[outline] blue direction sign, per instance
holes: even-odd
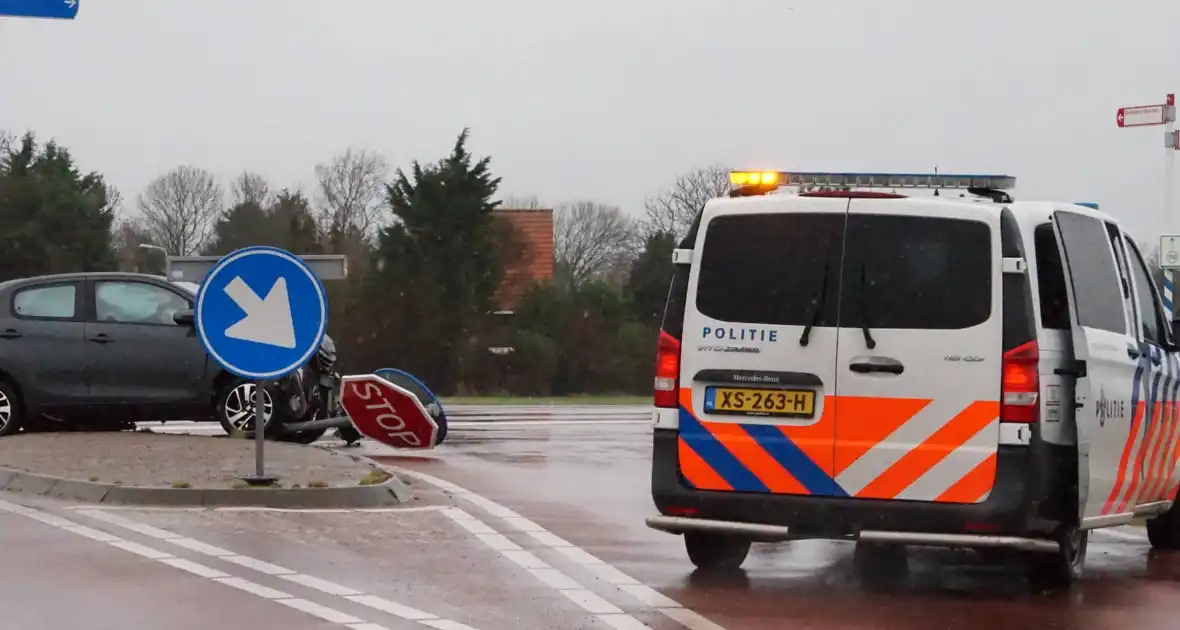
[[[256,246],[237,250],[219,260],[206,277],[197,295],[195,318],[198,334],[207,352],[227,370],[241,377],[254,380],[271,380],[289,373],[305,364],[319,348],[327,328],[327,299],[322,283],[310,268],[296,255],[274,247]]]
[[[9,16],[35,18],[59,19],[74,20],[79,10],[80,0],[0,0],[0,16]]]

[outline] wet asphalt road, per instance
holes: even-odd
[[[624,630],[938,629],[995,630],[999,627],[1101,630],[1130,627],[1175,627],[1180,617],[1180,556],[1152,553],[1140,528],[1097,532],[1090,546],[1086,579],[1070,592],[1032,592],[1018,569],[989,566],[968,552],[910,551],[909,571],[887,587],[869,587],[857,581],[850,544],[815,541],[755,546],[741,573],[713,579],[694,574],[678,538],[646,529],[642,520],[652,512],[649,490],[650,427],[635,408],[629,416],[618,410],[608,418],[553,410],[474,420],[458,425],[442,448],[421,456],[398,456],[369,443],[361,451],[418,475],[408,478],[419,499],[393,511],[289,512],[246,510],[99,510],[0,494],[0,585],[4,630],[75,628],[290,628],[489,630],[613,628]]]
[[[1152,552],[1140,527],[1096,532],[1090,546],[1085,580],[1070,592],[1047,593],[1031,591],[1018,568],[989,565],[970,552],[910,550],[908,571],[887,589],[862,586],[852,568],[852,544],[814,541],[755,546],[740,575],[710,579],[695,575],[685,555],[680,538],[646,529],[642,520],[654,512],[649,495],[650,427],[643,423],[611,425],[579,424],[534,428],[490,424],[454,433],[447,445],[431,456],[414,460],[391,458],[385,461],[438,476],[514,509],[551,531],[727,629],[933,629],[994,630],[998,627],[1036,627],[1072,630],[1104,630],[1131,627],[1176,627],[1180,622],[1180,555]]]

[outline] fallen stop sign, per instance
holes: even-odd
[[[396,448],[421,450],[430,449],[436,445],[438,425],[421,402],[413,393],[379,376],[369,375],[345,376],[342,380],[341,404],[356,430],[366,437]]]

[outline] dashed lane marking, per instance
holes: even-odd
[[[465,488],[429,474],[394,466],[387,466],[399,473],[428,483],[476,506],[492,516],[501,520],[515,530],[524,533],[542,545],[565,556],[590,573],[610,584],[646,609],[653,610],[691,630],[727,630],[721,626],[553,533],[531,520],[500,504]],[[520,548],[481,520],[458,508],[447,508],[444,513],[491,546],[486,538],[497,534],[512,546],[497,550],[508,559],[529,570],[553,569],[548,564],[529,551]],[[602,607],[603,613],[595,613],[606,623],[619,630],[648,627],[633,617],[621,612],[607,612]],[[582,607],[598,606],[598,601],[589,601]],[[572,599],[574,588],[562,592]]]
[[[44,511],[0,500],[0,512],[14,513],[161,563],[211,581],[216,582],[354,630],[389,630],[383,626],[342,611],[260,584],[184,558],[180,558],[156,548],[129,540]],[[79,509],[78,514],[166,543],[288,581],[399,618],[439,630],[477,630],[471,626],[377,596],[363,593],[345,586],[268,563],[164,530],[95,509]]]

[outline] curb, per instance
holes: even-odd
[[[179,507],[257,507],[287,509],[352,509],[386,507],[406,502],[412,498],[409,488],[396,476],[379,485],[326,488],[277,489],[210,489],[135,487],[68,479],[0,467],[0,490],[37,496],[76,500],[91,503]]]

